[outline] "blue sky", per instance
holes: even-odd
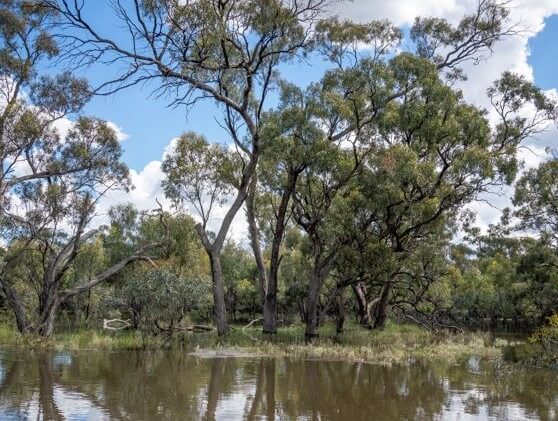
[[[558,89],[558,15],[553,15],[545,20],[545,28],[528,42],[531,53],[529,59],[529,63],[532,67],[534,72],[535,83],[540,87],[544,89]]]
[[[161,159],[163,150],[173,138],[186,131],[194,131],[204,134],[208,139],[218,142],[226,141],[226,133],[218,124],[215,119],[220,117],[220,112],[210,100],[199,101],[194,108],[188,111],[185,107],[169,108],[170,99],[151,97],[154,86],[139,85],[124,90],[108,97],[96,97],[86,106],[84,113],[113,122],[125,133],[130,136],[122,144],[125,151],[124,160],[130,168],[139,171],[150,161]],[[103,35],[117,40],[125,46],[128,39],[118,20],[106,12],[111,10],[105,4],[101,7],[94,1],[85,3],[85,15]],[[315,59],[310,59],[309,64],[291,65],[282,72],[283,76],[290,81],[303,86],[320,77],[323,73],[326,64]],[[77,73],[84,76],[95,86],[119,75],[123,66],[109,66],[94,64],[88,68],[75,70]]]

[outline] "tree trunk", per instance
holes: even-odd
[[[47,337],[51,335],[54,331],[54,325],[56,314],[60,304],[60,302],[56,291],[52,290],[44,290],[44,296],[40,306],[39,323],[37,327],[37,332],[40,336]]]
[[[361,326],[369,328],[371,327],[371,321],[369,316],[368,305],[366,297],[366,286],[361,282],[351,285],[356,298],[359,321]]]
[[[227,315],[224,294],[224,284],[221,264],[221,260],[219,252],[210,252],[210,258],[213,282],[214,314],[216,322],[218,335],[225,335],[228,331]]]
[[[273,301],[277,301],[271,296],[276,295],[276,291],[271,292],[268,299],[268,292],[270,288],[268,275],[260,245],[258,228],[256,219],[255,204],[256,197],[257,177],[254,175],[250,185],[246,202],[246,211],[250,237],[250,241],[252,249],[258,272],[258,279],[259,283],[264,315],[263,330],[264,333],[276,333],[276,325],[275,321],[276,317],[276,306]],[[266,330],[269,326],[269,331]]]
[[[336,334],[342,334],[344,330],[345,314],[345,305],[344,292],[344,288],[337,288],[336,295]]]
[[[318,271],[314,268],[310,277],[310,283],[308,293],[306,316],[306,327],[305,336],[308,338],[313,338],[318,336],[318,304],[321,287],[321,280]]]
[[[380,296],[376,306],[374,326],[374,329],[384,329],[387,319],[389,312],[389,305],[390,295],[392,287],[392,281],[388,280],[384,284],[382,288]]]
[[[271,249],[269,278],[268,285],[264,302],[264,310],[263,333],[277,333],[277,295],[278,275],[281,259],[280,251],[286,229],[288,217],[287,213],[290,200],[298,178],[299,172],[293,168],[289,168],[286,187],[283,191],[277,213],[276,221]]]
[[[287,223],[288,215],[287,217],[288,207],[294,186],[298,177],[298,172],[289,167],[286,187],[282,193],[280,203],[278,207],[273,230],[273,238],[271,248],[270,264],[268,275],[264,262],[259,242],[259,235],[256,220],[255,210],[256,188],[256,178],[251,183],[246,204],[251,243],[252,248],[258,270],[258,275],[263,304],[263,323],[262,328],[264,334],[275,334],[277,331],[277,296],[278,274],[281,258],[280,251]]]
[[[2,289],[13,312],[16,318],[16,324],[19,332],[23,334],[29,332],[30,327],[27,323],[26,316],[26,311],[24,306],[17,294],[10,285],[2,283]]]

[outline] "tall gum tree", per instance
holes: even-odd
[[[520,164],[517,158],[517,151],[522,141],[543,129],[556,116],[556,104],[530,83],[518,76],[506,73],[489,89],[487,94],[499,118],[497,125],[491,128],[484,112],[464,102],[460,92],[453,89],[438,77],[434,66],[420,58],[400,56],[396,65],[399,69],[397,84],[405,83],[410,77],[417,81],[417,89],[387,108],[380,121],[377,151],[363,167],[361,184],[363,193],[369,202],[370,229],[377,233],[377,241],[385,242],[400,265],[420,246],[422,241],[443,230],[448,221],[455,217],[464,206],[496,186],[512,183]],[[401,274],[401,267],[397,267],[395,272],[388,275],[382,288],[376,308],[374,326],[381,329],[385,324],[391,293]]]
[[[223,334],[228,331],[223,290],[223,281],[220,254],[232,221],[244,202],[261,153],[260,123],[270,91],[273,87],[278,67],[284,62],[298,58],[307,51],[314,28],[314,23],[327,4],[327,0],[247,0],[243,1],[205,0],[107,1],[100,5],[98,1],[77,2],[62,0],[44,0],[40,3],[58,14],[59,37],[66,41],[66,57],[79,65],[86,65],[96,61],[123,66],[125,70],[113,80],[107,81],[95,90],[98,94],[109,94],[139,83],[151,82],[155,91],[172,95],[172,105],[194,106],[200,99],[211,99],[222,109],[222,124],[239,153],[241,166],[234,196],[214,237],[200,225],[199,233],[211,261],[214,286],[214,308],[218,333]],[[123,37],[103,33],[88,16],[88,7],[106,7],[109,14],[117,19],[119,26],[125,28]]]

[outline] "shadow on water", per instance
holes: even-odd
[[[309,361],[267,358],[202,358],[177,350],[114,352],[89,351],[68,353],[46,352],[27,352],[4,350],[0,352],[0,420],[36,419],[53,420],[73,419],[158,420],[296,419],[323,420],[507,419],[558,419],[558,383],[556,372],[515,368],[509,372],[474,358],[462,365],[422,364],[389,367],[334,361]]]

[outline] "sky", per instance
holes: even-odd
[[[150,86],[137,86],[108,97],[96,97],[86,106],[84,113],[109,120],[118,130],[124,151],[123,159],[131,170],[131,179],[135,187],[130,193],[114,192],[103,200],[100,206],[106,211],[112,204],[132,202],[140,209],[152,209],[156,207],[156,197],[167,207],[171,204],[165,200],[160,184],[162,179],[161,160],[172,139],[186,131],[197,131],[216,143],[225,141],[226,135],[216,122],[219,113],[210,101],[202,102],[188,112],[183,108],[168,108],[168,99],[152,97]],[[496,46],[491,57],[475,66],[467,64],[468,81],[461,86],[466,100],[488,109],[485,90],[505,69],[520,73],[550,93],[558,93],[558,78],[557,74],[558,50],[558,0],[512,0],[510,4],[512,20],[525,29],[523,35],[507,39]],[[389,19],[403,29],[408,29],[417,15],[443,17],[454,23],[464,14],[476,8],[477,0],[356,0],[333,7],[332,14],[362,22],[374,19]],[[504,188],[469,206],[477,213],[477,225],[484,229],[490,224],[498,221],[501,209],[510,204],[511,188]],[[547,157],[546,147],[558,148],[558,130],[552,126],[547,131],[528,141],[521,153],[526,169],[536,166]],[[320,77],[325,67],[324,63],[312,59],[311,68],[298,66],[283,69],[285,78],[303,86]],[[118,34],[119,29],[100,6],[101,2],[89,0],[89,16],[105,33]],[[104,66],[96,66],[78,71],[90,80],[93,85],[115,74],[120,69]],[[243,243],[246,239],[246,225],[243,212],[239,212],[231,229],[230,238]],[[216,227],[224,213],[223,208],[216,213],[214,222]]]

